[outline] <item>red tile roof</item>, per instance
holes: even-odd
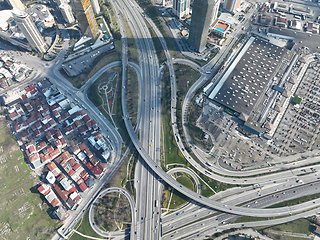
[[[51,201],[51,205],[54,207],[57,206],[60,202],[57,198],[55,198]]]
[[[51,163],[47,164],[47,166],[50,171],[54,171],[57,167],[55,163],[53,162],[49,162]]]
[[[91,169],[91,170],[94,175],[99,176],[102,174],[102,170],[97,166],[96,166]]]
[[[81,190],[83,192],[87,191],[88,188],[84,182],[82,182],[79,186],[79,187]]]
[[[89,161],[86,165],[90,171],[93,167],[93,166]]]
[[[76,171],[82,166],[78,163],[77,162],[75,166],[73,166],[73,170]]]
[[[77,190],[73,185],[73,187],[69,189],[68,194],[70,194],[74,192],[77,192]]]
[[[88,149],[87,145],[85,143],[81,143],[79,146],[80,150],[83,151],[84,149]]]

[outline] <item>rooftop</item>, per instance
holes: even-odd
[[[265,41],[251,37],[225,72],[220,81],[210,94],[208,97],[213,100],[241,114],[241,113],[249,115],[258,102],[261,97],[269,86],[269,83],[275,73],[276,68],[286,50]]]

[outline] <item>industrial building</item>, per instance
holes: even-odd
[[[256,133],[261,133],[269,129],[271,124],[264,124],[263,109],[267,102],[271,94],[270,91],[277,91],[271,89],[272,85],[276,85],[278,83],[274,82],[274,77],[277,72],[278,67],[281,62],[282,58],[286,52],[285,48],[282,48],[263,40],[251,37],[243,47],[236,57],[226,70],[219,82],[208,96],[208,98],[224,106],[229,112],[243,120],[245,126],[253,132]],[[282,89],[284,91],[286,96],[290,95],[290,90]]]
[[[193,50],[198,51],[196,52],[201,52],[204,50],[206,45],[209,28],[211,24],[213,12],[212,10],[214,7],[215,1],[213,0],[195,0],[193,5],[193,9],[190,28],[189,39],[189,44]]]

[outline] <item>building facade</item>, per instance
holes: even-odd
[[[36,26],[31,19],[30,15],[23,11],[17,10],[19,9],[13,9],[12,13],[14,20],[21,31],[27,40],[33,50],[43,53],[46,52],[47,47],[45,42],[39,31]]]
[[[193,10],[190,27],[189,40],[188,39],[190,47],[191,45],[192,50],[194,50],[198,52],[202,52],[205,48],[209,29],[211,24],[214,5],[215,4],[215,0],[195,0],[193,6]]]
[[[75,21],[75,19],[73,15],[72,10],[69,4],[65,3],[64,3],[60,5],[59,8],[61,12],[63,17],[64,17],[64,19],[67,23],[71,23]]]
[[[190,10],[190,0],[173,0],[173,5],[172,12],[181,19],[184,16],[189,14]]]
[[[20,10],[23,11],[25,10],[25,8],[23,4],[20,0],[7,0],[7,3],[11,6],[13,7],[11,8],[15,8]]]
[[[221,1],[222,0],[216,0],[213,8],[213,12],[212,17],[211,24],[217,19],[220,5]]]
[[[241,1],[242,0],[225,0],[224,4],[224,8],[228,11],[231,12],[235,12],[236,9],[239,8]]]
[[[98,0],[89,0],[91,1],[91,5],[94,13],[96,15],[100,13],[100,8]]]
[[[98,30],[98,26],[96,22],[95,16],[92,8],[90,0],[72,0],[73,8],[81,30],[82,34],[83,34],[92,38],[95,39],[97,38],[99,34]]]

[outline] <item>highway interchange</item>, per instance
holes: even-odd
[[[142,14],[143,10],[133,1],[121,2],[115,0],[111,2],[120,23],[123,48],[122,61],[114,62],[104,67],[91,78],[80,90],[73,87],[59,72],[63,59],[68,47],[68,38],[67,33],[63,28],[61,31],[65,39],[62,50],[55,60],[45,65],[41,60],[25,55],[18,57],[36,70],[31,78],[21,86],[25,86],[35,79],[48,77],[59,89],[63,93],[71,99],[77,99],[81,105],[85,107],[89,115],[96,119],[103,133],[110,136],[114,151],[111,162],[103,179],[91,190],[93,194],[87,198],[64,224],[53,239],[59,239],[71,233],[72,229],[93,201],[98,201],[101,196],[109,191],[121,191],[128,197],[131,207],[132,220],[131,239],[178,239],[184,237],[183,239],[201,237],[229,228],[277,224],[301,217],[313,215],[319,211],[320,201],[315,200],[289,207],[263,209],[266,207],[282,201],[320,192],[317,172],[320,168],[317,157],[292,163],[262,169],[243,172],[233,172],[217,166],[210,167],[211,172],[207,174],[205,169],[185,151],[182,141],[177,143],[182,153],[192,166],[209,177],[221,182],[232,184],[242,185],[242,188],[235,188],[208,198],[201,196],[199,192],[194,192],[183,186],[177,182],[161,169],[160,165],[161,87],[161,74],[151,35],[145,21],[149,23],[159,38],[167,58],[166,62],[170,73],[171,83],[171,108],[176,109],[176,85],[173,62],[189,65],[199,71],[202,75],[198,81],[190,87],[183,103],[183,121],[189,102],[197,90],[216,74],[228,51],[221,51],[212,61],[202,68],[188,60],[178,59],[172,59],[163,36],[156,26],[148,16]],[[100,191],[119,167],[129,150],[121,157],[122,139],[117,130],[105,117],[100,115],[98,109],[90,102],[86,93],[91,84],[106,70],[122,64],[123,69],[122,80],[122,102],[123,116],[128,132],[133,143],[140,155],[135,171],[136,204],[124,190],[114,189]],[[161,180],[199,204],[192,204],[180,210],[180,214],[173,213],[161,217],[161,203],[162,185]],[[137,126],[135,130],[131,124],[126,103],[127,95],[126,91],[127,65],[132,66],[139,77],[139,106]],[[136,42],[139,59],[139,65],[128,63],[126,31],[124,21],[128,23]],[[262,217],[287,216],[282,218],[255,223],[230,224],[240,215]],[[175,112],[171,110],[171,117],[173,129],[175,136],[179,136]],[[114,237],[123,237],[123,233],[115,233]],[[235,38],[241,34],[240,30],[235,33]],[[196,151],[196,147],[191,142],[191,147]],[[308,164],[314,164],[313,166],[303,167]],[[209,68],[212,74],[206,73]],[[254,12],[250,10],[248,17]],[[258,184],[258,188],[250,186]],[[224,212],[217,215],[217,211]],[[184,128],[185,134],[188,129]],[[102,234],[100,230],[94,229]],[[271,174],[259,176],[267,173]]]

